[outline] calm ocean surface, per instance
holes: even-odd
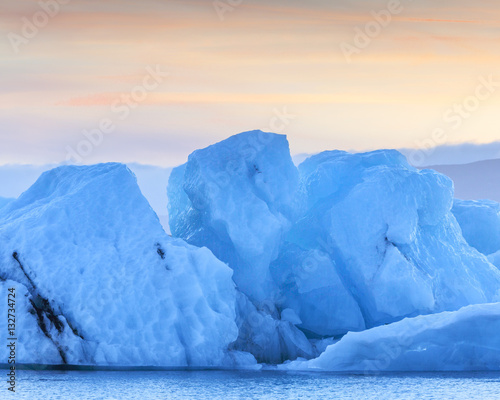
[[[376,375],[370,376],[349,374],[345,375],[325,373],[292,373],[268,371],[130,371],[122,372],[96,371],[18,371],[16,394],[7,391],[5,379],[0,395],[0,399],[22,399],[31,400],[70,399],[84,400],[89,399],[123,400],[134,399],[315,399],[460,399],[466,400],[477,399],[483,400],[500,399],[500,373],[431,373]]]

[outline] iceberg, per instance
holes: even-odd
[[[22,349],[18,353],[18,363],[123,366],[213,366],[234,365],[237,360],[256,363],[251,355],[228,351],[228,346],[237,339],[236,310],[236,290],[232,278],[232,271],[206,248],[198,248],[169,237],[162,228],[157,217],[138,188],[135,177],[123,164],[103,164],[83,167],[65,166],[44,173],[30,189],[0,210],[0,286],[5,299],[7,289],[16,288],[17,332]],[[6,319],[1,319],[0,330],[7,332]],[[0,355],[5,361],[8,349],[3,345]]]
[[[464,237],[469,244],[485,255],[489,255],[494,253],[500,251],[500,203],[488,200],[470,201],[455,199],[452,211],[460,226]]]
[[[13,201],[15,199],[9,198],[0,197],[0,209],[7,205],[9,203]]]
[[[275,299],[277,306],[281,310],[281,319],[285,318],[291,321],[311,338],[320,338],[341,335],[349,331],[357,331],[365,329],[365,322],[358,303],[347,289],[337,271],[335,261],[320,249],[311,249],[307,250],[298,245],[288,242],[283,245],[279,256],[270,266],[272,275],[280,290],[280,296]]]
[[[500,369],[500,339],[498,335],[500,328],[500,303],[467,306],[457,311],[408,318],[392,324],[373,328],[362,332],[350,332],[339,341],[331,345],[317,358],[308,361],[298,360],[277,367],[284,370],[323,370],[327,371],[372,373],[392,371],[479,371]]]
[[[252,131],[233,136],[223,141],[192,153],[185,164],[172,170],[168,186],[170,228],[173,236],[182,238],[193,245],[208,247],[221,260],[227,263],[234,271],[233,279],[242,292],[254,301],[261,302],[270,298],[276,289],[269,270],[269,265],[278,255],[279,249],[296,213],[295,203],[299,187],[298,172],[291,159],[288,143],[284,135]]]
[[[454,201],[452,180],[434,171],[414,169],[398,151],[384,150],[360,154],[328,151],[309,157],[297,167],[292,161],[286,136],[258,131],[242,133],[189,155],[187,163],[173,170],[167,184],[170,237],[138,187],[134,174],[124,165],[114,163],[80,167],[63,166],[44,173],[37,182],[17,199],[0,202],[0,296],[15,290],[18,344],[18,362],[32,364],[64,364],[127,367],[257,367],[257,363],[281,364],[283,369],[320,369],[338,371],[362,371],[500,369],[499,343],[494,337],[500,323],[500,248],[497,235],[499,206],[495,203]],[[6,319],[0,321],[0,330],[8,332]],[[0,356],[7,360],[8,347],[3,346]]]
[[[497,252],[492,254],[491,253],[488,257],[489,262],[490,262],[498,268],[500,269],[500,251]]]
[[[308,326],[311,319],[318,326],[317,319],[324,317],[329,321],[338,317],[343,318],[349,311],[339,310],[350,301],[334,302],[348,292],[344,291],[322,303],[330,310],[314,311],[314,293],[322,294],[326,291],[339,289],[341,284],[338,278],[330,283],[316,284],[305,279],[298,290],[289,295],[287,283],[276,279],[276,275],[283,276],[282,272],[293,274],[291,264],[283,271],[279,271],[280,266],[270,266],[279,256],[287,234],[299,214],[302,200],[298,171],[292,161],[286,136],[256,131],[239,134],[209,147],[194,152],[188,157],[188,162],[172,171],[168,185],[170,228],[173,236],[181,238],[196,246],[205,246],[234,270],[233,278],[239,290],[250,300],[239,307],[240,335],[236,343],[237,349],[251,352],[261,362],[275,363],[301,356],[312,357],[314,349],[302,331],[297,328],[298,319],[283,318],[280,312],[296,301],[304,300],[301,317],[305,320],[299,324]],[[336,277],[335,270],[326,270],[324,277]],[[339,331],[338,326],[321,332],[331,333]],[[333,310],[334,316],[328,316],[328,312]],[[288,315],[296,312],[290,308]],[[256,319],[259,324],[251,324]]]
[[[497,301],[500,278],[499,271],[481,254],[466,243],[456,220],[451,211],[453,200],[453,184],[449,178],[430,170],[418,170],[410,166],[398,151],[381,150],[362,154],[354,154],[338,151],[327,151],[311,157],[299,165],[300,179],[307,197],[307,207],[305,213],[294,225],[288,235],[287,240],[305,249],[321,251],[330,257],[344,285],[357,301],[367,327],[390,323],[406,317],[458,309],[466,305]]]
[[[235,271],[233,278],[239,288],[259,310],[267,309],[274,318],[288,322],[300,329],[309,339],[319,340],[423,314],[457,310],[465,305],[497,301],[500,284],[500,271],[466,241],[452,211],[454,189],[450,179],[432,170],[418,170],[409,165],[404,156],[397,151],[383,150],[361,154],[352,154],[341,151],[328,151],[309,157],[296,168],[293,164],[285,136],[253,131],[240,134],[191,154],[187,163],[172,172],[168,186],[170,225],[172,234],[196,246],[206,246]]]
[[[205,149],[195,151],[190,155],[187,163],[173,170],[168,186],[170,226],[173,236],[179,237],[196,246],[206,246],[220,259],[226,262],[235,272],[233,278],[239,289],[252,300],[259,309],[267,309],[277,320],[281,319],[280,311],[288,308],[295,313],[300,321],[293,321],[306,331],[322,336],[343,333],[350,329],[364,329],[364,322],[358,306],[350,294],[344,287],[330,259],[321,259],[317,253],[296,247],[288,253],[283,251],[287,234],[303,208],[304,198],[299,182],[299,175],[290,155],[288,143],[285,136],[257,131],[239,134]],[[318,270],[312,275],[307,263],[313,263]]]

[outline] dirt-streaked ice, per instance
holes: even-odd
[[[86,167],[65,166],[47,172],[25,193],[0,211],[0,267],[2,291],[12,286],[17,288],[18,335],[23,347],[18,353],[18,362],[33,363],[138,366],[203,366],[231,364],[239,354],[228,356],[228,345],[237,339],[238,331],[235,320],[236,292],[231,270],[206,248],[196,248],[165,234],[156,216],[137,186],[135,177],[123,164],[104,164]],[[0,321],[1,332],[7,332],[5,318]],[[3,345],[0,355],[4,360],[6,349]]]

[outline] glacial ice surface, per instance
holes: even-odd
[[[290,226],[295,214],[295,203],[298,186],[298,173],[291,159],[286,136],[255,131],[238,134],[204,149],[197,150],[190,155],[187,163],[173,170],[168,185],[170,227],[173,236],[183,238],[193,245],[209,247],[218,258],[227,263],[234,271],[234,280],[243,293],[256,301],[266,300],[276,288],[269,271],[269,264],[277,257],[280,245]]]
[[[377,327],[360,332],[350,332],[338,342],[330,346],[317,358],[308,361],[299,360],[278,367],[285,370],[309,370],[350,371],[374,373],[388,371],[433,371],[496,370],[500,369],[500,338],[498,334],[500,327],[500,303],[492,303],[467,306],[457,311],[434,314],[409,318],[387,325]]]
[[[500,250],[500,203],[489,200],[482,200],[476,201],[455,199],[452,211],[460,226],[464,237],[470,245],[485,255],[489,255]]]
[[[457,309],[470,304],[497,301],[500,281],[499,271],[481,254],[465,242],[458,224],[451,212],[453,200],[453,184],[449,178],[430,170],[419,171],[409,165],[404,157],[396,151],[384,150],[361,154],[354,154],[338,151],[327,151],[311,157],[299,165],[301,181],[307,196],[307,207],[302,217],[294,225],[286,240],[307,249],[315,249],[327,254],[332,260],[343,283],[357,301],[367,327],[393,322],[404,317]]]
[[[193,152],[189,157],[188,162],[172,171],[168,185],[170,226],[172,234],[196,246],[206,246],[220,259],[228,264],[234,271],[233,279],[243,294],[239,299],[238,314],[239,338],[233,346],[237,350],[250,351],[260,362],[275,363],[290,359],[313,356],[314,350],[304,333],[295,327],[294,322],[281,318],[278,299],[285,297],[273,277],[270,265],[277,257],[286,235],[297,215],[300,200],[298,172],[291,159],[286,136],[256,131],[239,134],[206,148]]]
[[[240,134],[191,154],[187,163],[173,170],[168,186],[170,225],[172,234],[198,246],[205,246],[211,249],[217,257],[226,262],[235,272],[233,277],[239,289],[253,301],[259,309],[267,309],[269,315],[300,327],[305,331],[317,336],[340,334],[352,329],[361,331],[365,326],[360,309],[338,275],[334,261],[314,250],[306,249],[293,244],[287,245],[286,238],[294,223],[303,211],[305,198],[300,184],[298,171],[291,159],[288,143],[285,136],[256,131]],[[292,311],[297,318],[292,321],[287,317]],[[280,312],[287,309],[284,320]]]
[[[296,169],[291,160],[285,136],[253,131],[240,134],[191,154],[187,163],[173,171],[168,186],[170,222],[172,234],[198,246],[206,246],[235,271],[234,279],[238,287],[259,308],[266,303],[271,315],[294,324],[311,338],[319,339],[396,321],[405,317],[457,309],[470,304],[497,301],[500,285],[500,272],[481,254],[467,243],[451,210],[453,203],[453,184],[449,178],[430,170],[419,171],[409,165],[403,155],[396,151],[384,150],[361,154],[352,154],[340,151],[327,151],[308,158]]]
[[[488,260],[499,269],[500,269],[500,250],[495,253],[491,254],[488,256]]]
[[[282,246],[279,257],[270,265],[272,275],[280,290],[280,296],[275,299],[281,311],[281,319],[295,320],[294,324],[299,327],[313,337],[325,337],[339,335],[352,330],[356,331],[365,329],[364,320],[357,302],[345,286],[336,269],[335,261],[319,249],[304,249],[299,245],[287,242]],[[291,318],[286,316],[292,313],[297,317]]]
[[[135,177],[125,166],[118,164],[103,164],[89,167],[66,166],[44,173],[30,189],[0,210],[0,270],[2,298],[6,298],[6,289],[16,286],[19,343],[24,346],[18,353],[18,362],[50,364],[78,364],[128,366],[191,366],[230,365],[242,359],[248,362],[254,357],[237,352],[227,353],[227,347],[239,336],[236,321],[236,292],[231,270],[206,248],[196,248],[165,234],[156,216],[137,186]],[[4,317],[0,321],[0,331],[7,332],[6,321]],[[2,346],[0,357],[6,361],[7,346]]]
[[[259,363],[278,364],[288,360],[294,360],[298,358],[313,358],[319,354],[313,345],[307,338],[302,331],[296,328],[293,322],[278,316],[276,310],[271,304],[269,309],[264,305],[263,309],[259,309],[244,295],[240,293],[237,299],[237,323],[239,330],[239,337],[229,348],[239,351],[252,354]]]
[[[0,197],[0,209],[5,206],[9,203],[13,201],[15,199],[9,198]]]

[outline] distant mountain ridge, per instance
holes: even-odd
[[[500,202],[500,159],[491,159],[467,164],[451,165],[437,165],[425,167],[427,169],[433,169],[450,177],[455,182],[455,197],[460,199],[467,200],[489,199]]]

